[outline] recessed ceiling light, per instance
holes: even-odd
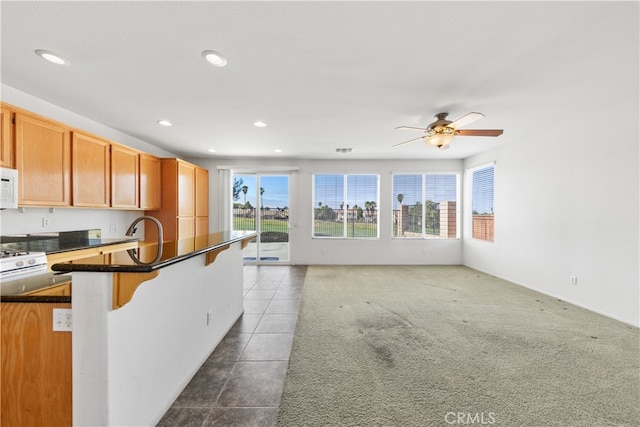
[[[216,150],[212,148],[207,150],[207,151],[211,153],[215,153],[216,151]]]
[[[158,124],[167,127],[172,126],[172,123],[167,120],[158,120]]]
[[[282,151],[281,149],[275,149],[274,152],[279,153],[283,152]]]
[[[263,128],[267,126],[266,123],[265,123],[261,121],[257,121],[252,124],[257,127]]]
[[[222,67],[227,64],[227,60],[223,55],[218,52],[211,50],[206,50],[202,52],[202,58],[206,61],[215,66]]]
[[[56,54],[52,52],[40,49],[36,50],[35,49],[35,53],[42,58],[48,61],[57,65],[70,65],[69,61]]]

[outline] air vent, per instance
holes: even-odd
[[[348,153],[352,152],[352,148],[336,148],[336,152],[339,153]]]

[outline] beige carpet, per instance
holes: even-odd
[[[278,426],[439,426],[462,425],[530,426],[640,426],[640,395],[639,330],[633,327],[465,267],[451,266],[310,266],[307,271],[299,317],[278,417]]]

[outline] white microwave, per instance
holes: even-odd
[[[18,209],[18,172],[16,169],[0,168],[0,209]]]

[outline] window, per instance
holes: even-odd
[[[379,175],[313,175],[313,205],[314,220],[313,237],[356,238],[378,238]]]
[[[456,238],[458,234],[457,202],[458,186],[458,174],[398,174],[393,176],[393,237],[412,238]]]
[[[494,242],[494,164],[490,165],[477,168],[472,171],[472,238]]]

